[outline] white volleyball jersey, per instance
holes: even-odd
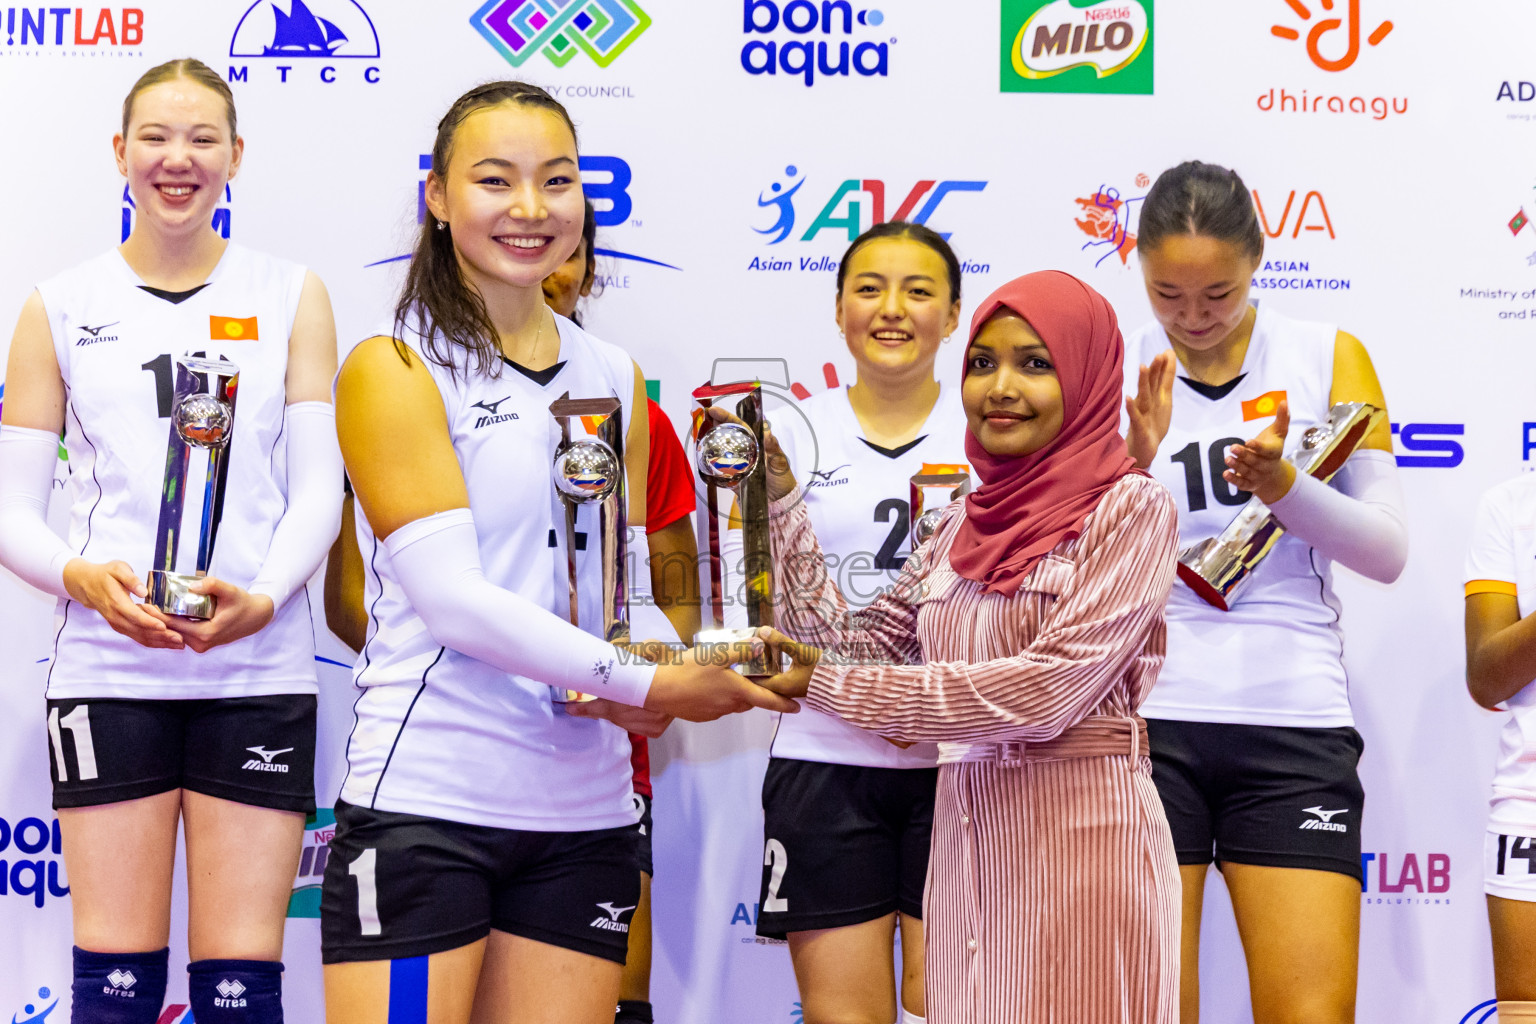
[[[390,559],[359,506],[356,521],[366,572],[365,602],[370,618],[367,640],[356,662],[354,681],[360,689],[341,798],[355,805],[493,827],[539,831],[583,831],[627,825],[638,819],[631,793],[630,744],[624,731],[605,721],[573,718],[552,703],[546,682],[512,674],[436,643],[402,591]],[[626,427],[631,421],[635,371],[629,356],[558,315],[561,369],[542,385],[510,365],[491,375],[460,371],[425,362],[442,395],[453,445],[465,480],[486,579],[566,619],[570,615],[563,510],[559,513],[551,470],[560,431],[548,408],[555,399],[619,397]],[[583,623],[600,620],[601,557],[595,504],[578,507],[576,557]],[[422,340],[414,334],[404,341],[419,353]]]
[[[800,417],[784,412],[773,415],[773,429],[804,489],[807,508],[830,572],[852,609],[864,608],[895,583],[910,551],[910,479],[925,464],[965,464],[966,423],[958,388],[944,387],[917,439],[896,451],[870,445],[842,387],[799,402]],[[938,764],[937,744],[923,743],[903,748],[834,716],[802,706],[800,714],[781,716],[770,751],[774,757],[859,766],[895,768],[928,768]]]
[[[1536,612],[1536,475],[1523,475],[1488,490],[1479,503],[1466,568],[1466,593],[1502,593],[1516,597],[1521,618]],[[1536,682],[1531,682],[1504,703],[1510,715],[1500,734],[1500,748],[1492,788],[1489,829],[1507,835],[1536,836]]]
[[[1167,605],[1167,657],[1156,684],[1139,711],[1146,718],[1295,727],[1331,727],[1352,725],[1337,599],[1331,587],[1331,561],[1289,532],[1277,542],[1229,611],[1218,610],[1176,580]],[[1259,309],[1241,372],[1234,385],[1214,398],[1186,379],[1181,367],[1174,383],[1172,424],[1149,470],[1172,493],[1179,510],[1180,550],[1221,533],[1250,498],[1223,480],[1225,449],[1254,437],[1271,423],[1280,398],[1288,400],[1290,424],[1284,451],[1294,452],[1308,428],[1329,422],[1336,327],[1286,318],[1266,305]],[[1156,322],[1140,328],[1127,342],[1125,388],[1135,394],[1138,368],[1171,345]]]
[[[303,267],[230,243],[203,288],[178,303],[150,292],[115,249],[39,285],[67,397],[64,437],[69,467],[69,546],[90,562],[126,561],[142,580],[152,565],[171,427],[170,415],[177,359],[191,352],[227,359],[239,368],[226,496],[209,574],[247,588],[258,574],[286,505],[286,460],[282,437],[289,338],[307,272]],[[251,636],[203,653],[144,648],[114,631],[100,615],[71,600],[59,601],[60,620],[47,696],[181,699],[317,692],[309,599],[302,589],[278,609],[268,626]],[[181,530],[195,541],[199,528],[196,503],[189,503]]]

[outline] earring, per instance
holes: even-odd
[[[941,340],[941,344],[948,344],[951,338],[951,335],[945,335]]]
[[[442,231],[446,230],[448,226],[446,222],[441,221],[437,221],[435,226],[437,231]]]

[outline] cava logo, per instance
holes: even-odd
[[[469,18],[471,25],[514,67],[520,67],[539,52],[555,67],[562,67],[584,52],[598,67],[608,67],[652,24],[649,15],[633,0],[489,0]]]
[[[1153,90],[1152,34],[1153,30],[1153,0],[1003,0],[1001,37],[1004,48],[1000,62],[1001,90],[1005,92],[1089,92],[1123,94],[1151,94]]]

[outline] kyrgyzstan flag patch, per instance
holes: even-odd
[[[257,317],[238,318],[210,315],[210,339],[218,341],[231,340],[259,340]]]
[[[1276,415],[1280,404],[1288,396],[1284,390],[1268,392],[1253,399],[1243,401],[1241,405],[1244,422],[1256,419],[1270,417]]]

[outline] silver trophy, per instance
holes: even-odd
[[[947,504],[969,492],[971,488],[970,475],[965,465],[938,465],[924,464],[921,471],[911,477],[910,507],[911,539],[914,551],[934,535]]]
[[[147,580],[147,602],[165,613],[198,620],[212,618],[217,604],[212,596],[190,591],[190,587],[208,574],[223,508],[229,469],[229,448],[232,439],[239,369],[228,361],[187,356],[177,360],[167,457],[155,543],[154,561]],[[193,573],[176,572],[178,566],[184,566],[182,526],[189,496],[200,491],[195,514],[199,525],[195,549]],[[194,459],[194,452],[205,454]]]
[[[565,573],[556,568],[557,594],[563,581],[567,592],[570,622],[615,644],[626,644],[630,638],[627,579],[627,520],[624,451],[624,428],[619,398],[574,399],[563,397],[550,404],[550,412],[558,424],[560,435],[552,467],[553,480],[564,514]],[[600,595],[600,630],[594,614],[582,615],[576,561],[578,512],[582,505],[596,505],[602,580]],[[551,700],[558,704],[588,701],[591,694],[550,686]],[[597,419],[595,436],[586,435],[581,426],[573,439],[572,423]]]
[[[1179,577],[1206,602],[1222,610],[1230,610],[1251,576],[1286,530],[1259,498],[1253,496],[1219,536],[1201,541],[1180,552],[1177,570]],[[1364,403],[1339,403],[1331,407],[1329,424],[1310,428],[1304,434],[1299,448],[1287,457],[1299,473],[1307,473],[1326,484],[1386,414],[1383,410]]]
[[[695,636],[695,644],[731,644],[753,639],[759,626],[773,626],[774,583],[771,560],[767,482],[763,435],[764,423],[761,384],[755,381],[703,386],[692,393],[700,408],[693,418],[696,467],[705,485],[705,508],[698,518],[701,583],[706,598],[704,610],[705,628]],[[725,592],[719,521],[721,488],[735,487],[742,532],[744,591],[748,629],[725,628]],[[767,652],[735,667],[748,677],[766,677],[780,670]],[[725,404],[743,423],[718,422],[701,412],[716,403]]]

